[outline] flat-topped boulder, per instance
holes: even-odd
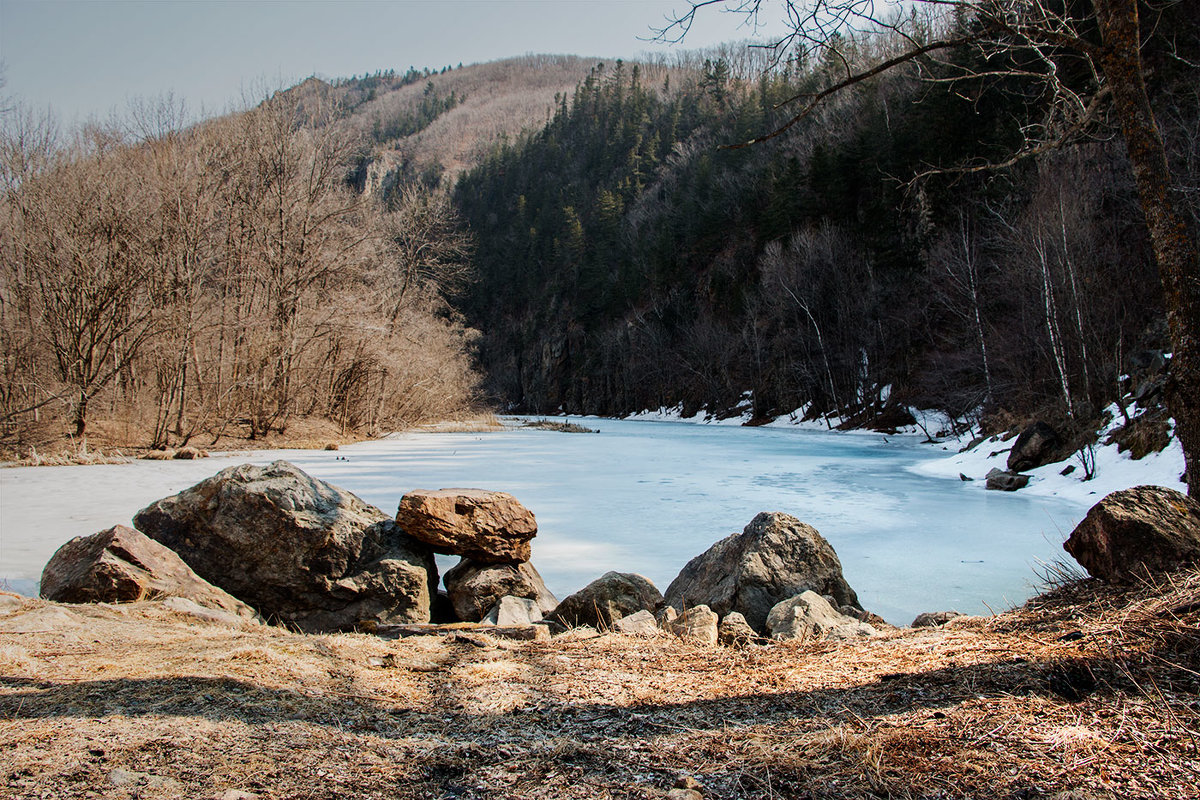
[[[310,476],[286,461],[277,461],[267,466],[245,465],[230,467],[174,496],[157,501],[134,516],[135,527],[177,553],[201,577],[254,607],[265,617],[311,632],[351,629],[366,623],[409,623],[430,621],[430,597],[436,590],[437,574],[431,549],[406,535],[386,514],[351,493]]]
[[[463,556],[479,563],[516,563],[529,561],[531,552],[530,541],[538,534],[535,516],[509,493],[477,489],[411,490],[401,499],[395,519],[398,525],[409,535],[426,544],[438,553]]]
[[[130,602],[149,599],[180,598],[190,600],[198,606],[246,620],[256,620],[258,616],[253,608],[200,577],[173,551],[132,528],[118,525],[98,533],[72,539],[57,550],[43,570],[40,587],[41,596],[48,600],[65,603]]]
[[[757,515],[740,534],[734,534],[716,543],[704,553],[689,561],[666,591],[665,602],[679,610],[703,603],[720,617],[739,611],[755,631],[765,634],[768,614],[776,604],[808,590],[833,597],[837,604],[860,608],[856,594],[843,577],[840,561],[832,546],[812,527],[787,514],[775,512],[764,512]]]
[[[1157,486],[1138,486],[1111,493],[1090,509],[1062,546],[1094,577],[1114,583],[1129,583],[1200,563],[1200,502],[1173,489]]]

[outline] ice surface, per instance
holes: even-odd
[[[600,434],[568,434],[525,429],[497,433],[407,434],[345,447],[338,451],[269,451],[193,461],[142,461],[118,465],[0,469],[0,574],[12,587],[29,593],[50,555],[68,539],[129,521],[137,510],[231,465],[286,459],[313,475],[348,489],[391,514],[406,491],[417,488],[472,487],[509,491],[536,513],[540,531],[533,543],[533,561],[556,596],[563,597],[608,570],[640,572],[664,590],[683,565],[720,538],[742,529],[759,511],[785,511],[816,527],[834,546],[863,605],[896,624],[907,624],[918,612],[951,609],[977,614],[1019,603],[1032,594],[1037,563],[1065,557],[1060,544],[1095,497],[1047,497],[1028,491],[1013,494],[982,491],[982,482],[960,483],[957,472],[986,472],[982,464],[963,469],[955,454],[921,444],[918,436],[851,435],[785,426],[761,428],[588,418],[585,424]],[[1121,477],[1140,484],[1136,469]]]

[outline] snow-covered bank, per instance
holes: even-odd
[[[1160,485],[1186,493],[1187,488],[1181,477],[1185,469],[1181,444],[1173,437],[1165,450],[1134,460],[1128,452],[1120,453],[1117,444],[1102,444],[1120,423],[1115,407],[1108,410],[1111,421],[1100,433],[1100,442],[1093,447],[1092,479],[1082,480],[1085,473],[1082,462],[1075,459],[1050,464],[1025,472],[1033,478],[1021,493],[1033,496],[1060,498],[1089,506],[1111,492],[1139,485]],[[985,491],[985,477],[992,468],[1007,470],[1006,460],[1014,440],[1002,441],[997,437],[990,438],[970,450],[962,450],[968,443],[967,439],[952,437],[929,443],[930,458],[908,467],[913,473],[931,477],[961,480],[962,474],[972,479],[971,490]],[[718,419],[702,411],[690,417],[683,417],[681,406],[631,414],[627,419],[649,421],[738,426],[747,424],[753,416],[750,410],[725,419]],[[837,418],[805,420],[807,408],[799,408],[759,427],[829,432],[841,422]],[[942,412],[908,409],[920,423],[901,430],[897,436],[924,436],[951,429],[952,421]],[[871,430],[836,431],[843,435],[881,435]],[[1069,466],[1075,466],[1067,475],[1060,474]]]
[[[1085,473],[1082,462],[1076,458],[1043,466],[1023,473],[1032,476],[1030,484],[1019,492],[1024,494],[1065,499],[1090,506],[1111,492],[1139,485],[1160,485],[1186,493],[1187,486],[1180,478],[1184,470],[1183,448],[1174,436],[1165,450],[1134,461],[1129,452],[1120,453],[1116,444],[1103,444],[1115,422],[1101,433],[1100,442],[1094,446],[1093,478],[1083,481]],[[960,480],[960,474],[974,479],[969,488],[985,492],[984,478],[992,468],[1007,469],[1006,461],[1014,439],[1003,441],[993,437],[968,450],[929,460],[909,467],[914,473],[928,476]],[[952,439],[939,446],[956,449],[961,445]],[[1071,466],[1075,467],[1067,475],[1061,473]]]

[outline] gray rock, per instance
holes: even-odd
[[[535,601],[527,598],[520,598],[507,595],[500,598],[496,605],[481,619],[483,623],[505,627],[511,627],[529,625],[541,621],[543,616]]]
[[[986,477],[986,490],[1015,491],[1025,487],[1029,482],[1030,476],[1003,471],[997,468],[991,468]]]
[[[540,575],[531,563],[509,564],[478,563],[465,557],[459,564],[447,571],[444,581],[450,601],[459,620],[466,622],[478,621],[505,596],[534,600],[543,617],[555,609],[558,600],[549,591]]]
[[[1113,583],[1128,583],[1200,563],[1200,502],[1175,490],[1157,486],[1139,486],[1111,493],[1090,509],[1063,546],[1092,576]]]
[[[579,591],[562,600],[553,614],[554,619],[569,627],[588,626],[599,628],[611,628],[617,620],[641,610],[656,611],[664,599],[652,582],[642,576],[631,573],[608,572]]]
[[[1008,470],[1014,474],[1042,466],[1053,461],[1062,445],[1062,440],[1057,431],[1045,422],[1037,421],[1026,427],[1017,437],[1009,453],[1007,464]]]
[[[665,602],[678,609],[696,604],[705,604],[721,617],[735,611],[742,614],[754,630],[765,633],[767,616],[773,606],[806,590],[831,595],[839,605],[860,607],[855,592],[844,579],[840,562],[832,546],[813,528],[786,514],[764,512],[756,516],[741,534],[734,534],[716,543],[707,551],[689,562],[667,589]]]
[[[119,525],[89,536],[74,538],[58,549],[44,568],[40,586],[41,597],[52,601],[68,603],[129,602],[166,597],[185,598],[206,609],[214,610],[242,621],[256,619],[257,615],[253,608],[201,578],[173,551],[133,529]]]
[[[718,641],[718,615],[705,605],[699,605],[687,609],[671,622],[667,630],[682,639],[704,645],[716,645]]]
[[[807,591],[779,603],[771,609],[766,622],[771,638],[779,640],[824,638],[841,639],[861,638],[877,634],[877,630],[871,626],[839,613],[824,598],[812,591]]]
[[[396,521],[406,533],[427,544],[436,552],[466,557],[478,563],[516,563],[528,561],[531,553],[530,540],[536,536],[537,528],[535,516],[510,494],[478,489],[443,489],[438,491],[420,490],[408,492],[400,501]]]
[[[429,621],[431,596],[436,589],[437,574],[431,549],[404,534],[387,515],[352,494],[310,476],[287,462],[277,461],[266,467],[247,465],[231,467],[174,496],[160,500],[136,514],[135,527],[175,551],[201,577],[255,607],[263,616],[310,632],[353,629],[362,625]]]
[[[741,613],[737,612],[731,612],[722,619],[718,628],[718,641],[722,644],[728,646],[743,646],[761,637],[750,627]]]
[[[654,616],[649,610],[643,609],[616,621],[613,626],[614,630],[622,634],[647,637],[659,635],[660,629]]]
[[[925,612],[918,615],[911,624],[912,628],[932,627],[936,627],[944,625],[952,619],[963,616],[961,613],[954,611],[942,611],[938,612]]]

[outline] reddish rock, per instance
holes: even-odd
[[[43,570],[40,593],[47,600],[70,603],[109,602],[128,602],[166,597],[186,598],[208,609],[214,609],[246,619],[257,618],[253,608],[197,576],[175,552],[133,529],[119,525],[91,536],[76,537],[59,548]]]
[[[534,515],[510,494],[478,489],[412,490],[401,499],[395,522],[410,536],[430,546],[435,552],[466,557],[477,563],[518,563],[528,561],[531,553],[530,540],[536,536],[537,526]]]
[[[1154,486],[1139,486],[1111,493],[1090,509],[1084,520],[1077,526],[1063,546],[1092,576],[1114,583],[1126,583],[1200,563],[1200,502],[1169,488]]]

